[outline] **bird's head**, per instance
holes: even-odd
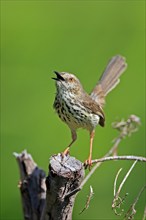
[[[67,91],[73,94],[79,94],[83,89],[81,84],[79,80],[75,75],[65,72],[60,72],[54,71],[55,75],[56,73],[56,78],[51,78],[55,80],[56,80],[56,87],[59,92]]]

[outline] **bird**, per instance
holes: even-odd
[[[82,85],[79,80],[74,74],[66,72],[62,72],[54,71],[57,77],[52,77],[56,82],[56,93],[55,100],[53,106],[60,119],[67,124],[70,129],[72,139],[70,143],[67,147],[62,154],[63,156],[68,154],[71,146],[77,139],[77,131],[80,127],[89,131],[90,137],[90,145],[89,158],[84,162],[85,166],[90,168],[92,164],[92,154],[93,142],[95,134],[95,129],[98,124],[102,127],[106,126],[105,125],[105,115],[103,109],[105,103],[105,99],[108,93],[116,87],[120,81],[119,76],[125,71],[127,66],[126,59],[120,55],[116,55],[110,59],[106,67],[91,93],[89,94],[84,90]]]

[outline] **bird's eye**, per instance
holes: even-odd
[[[74,78],[72,77],[70,77],[69,80],[69,82],[74,82]]]

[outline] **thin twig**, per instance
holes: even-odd
[[[119,175],[122,170],[122,168],[120,168],[115,178],[114,185],[114,198],[116,196],[116,192],[117,180]]]
[[[89,205],[94,193],[93,194],[93,189],[91,185],[90,188],[90,193],[87,198],[87,200],[85,206],[81,212],[78,214],[82,214],[85,210],[89,208]]]
[[[116,184],[118,176],[122,169],[119,170],[116,176],[114,184],[114,198],[112,204],[112,208],[114,211],[116,215],[120,215],[122,214],[124,210],[122,210],[122,211],[118,213],[117,210],[118,209],[122,208],[121,207],[121,206],[125,200],[125,199],[128,194],[126,193],[124,197],[122,198],[120,197],[120,193],[123,186],[126,180],[130,174],[132,170],[137,162],[136,160],[132,165],[122,181],[116,193]]]
[[[105,157],[93,160],[92,159],[92,164],[95,163],[107,161],[114,160],[134,160],[142,162],[146,162],[146,158],[144,157],[138,156],[128,155],[125,155],[121,156],[115,156]]]
[[[125,176],[118,189],[116,194],[115,198],[119,196],[121,190],[124,184],[131,172],[135,165],[136,165],[137,161],[137,159],[132,165],[131,167]]]
[[[142,162],[146,162],[146,158],[145,157],[137,156],[130,155],[122,156],[111,156],[109,157],[118,145],[120,143],[121,139],[122,138],[118,138],[114,145],[106,155],[102,158],[94,160],[92,160],[92,163],[96,163],[96,164],[88,174],[83,181],[80,186],[80,190],[82,189],[85,184],[95,171],[102,163],[102,162],[106,161],[115,160],[134,160]]]
[[[122,140],[122,137],[119,136],[119,137],[115,139],[113,147],[109,150],[109,152],[103,157],[107,157],[113,154],[113,151],[114,153],[117,149],[117,148]]]
[[[115,201],[116,194],[117,182],[117,180],[119,175],[122,170],[122,169],[121,167],[116,175],[114,183],[114,199],[112,203],[112,208],[114,211],[115,215],[120,216],[122,214],[123,210],[119,213],[118,211],[117,213],[117,207],[119,209],[123,201],[119,196]]]
[[[119,132],[119,138],[123,139],[124,138],[131,135],[133,133],[137,131],[140,124],[141,124],[140,119],[138,116],[134,115],[130,115],[128,119],[127,120],[123,120],[123,119],[120,121],[113,122],[112,125],[113,128],[118,130]],[[118,147],[115,147],[114,151],[112,152],[113,154],[113,156],[117,156],[118,154]],[[116,141],[116,140],[117,139],[113,140]]]
[[[146,188],[146,185],[142,187],[138,194],[133,203],[130,207],[126,214],[125,213],[125,218],[123,219],[127,220],[125,219],[131,219],[132,220],[133,219],[135,214],[136,214],[136,210],[135,207],[141,195]],[[145,215],[144,213],[144,217],[145,219]]]
[[[106,161],[117,160],[133,160],[142,162],[146,162],[146,158],[145,157],[135,156],[130,155],[122,156],[115,156],[107,157],[108,154],[109,156],[109,152],[111,155],[113,149],[114,150],[115,148],[115,144],[112,149],[105,155],[105,157],[99,159],[93,160],[92,159],[92,163],[96,163],[96,164],[88,174],[82,182],[79,188],[75,190],[74,189],[71,193],[72,196],[72,194],[76,194],[77,192],[81,190],[88,180],[99,166],[103,163],[102,162]],[[69,196],[71,195],[66,195]]]
[[[121,206],[125,200],[126,196],[127,198],[128,193],[127,192],[123,198],[120,197],[120,193],[123,186],[126,180],[130,174],[132,170],[137,162],[136,160],[132,165],[131,167],[125,176],[120,185],[116,193],[116,187],[117,179],[122,169],[119,170],[116,176],[114,184],[114,198],[112,204],[112,209],[113,209],[115,214],[119,216],[121,216],[124,210],[123,209],[119,212],[117,212],[117,208],[118,210],[122,207]]]

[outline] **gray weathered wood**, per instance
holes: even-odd
[[[67,156],[62,157],[62,154],[55,155],[51,157],[49,167],[49,173],[46,179],[45,172],[41,169],[39,169],[37,165],[34,161],[30,154],[28,154],[26,150],[19,154],[18,153],[14,153],[18,163],[20,172],[20,179],[19,186],[21,194],[24,217],[25,220],[72,220],[72,213],[76,195],[80,188],[80,185],[84,177],[84,168],[82,163],[73,157]]]
[[[23,151],[21,154],[13,153],[17,160],[20,172],[20,180],[18,186],[20,189],[21,194],[22,202],[24,217],[25,220],[40,220],[44,206],[46,197],[46,193],[45,176],[45,172],[41,169],[37,167],[37,165],[32,158],[30,154],[27,153],[27,151]]]
[[[52,156],[50,160],[49,170],[49,174],[46,180],[47,191],[46,198],[46,202],[43,215],[42,216],[41,220],[71,220],[72,218],[72,213],[76,195],[76,193],[71,193],[78,189],[84,177],[84,168],[82,163],[74,158],[75,157],[66,156],[65,155],[63,159],[61,154],[57,154],[59,155]]]

